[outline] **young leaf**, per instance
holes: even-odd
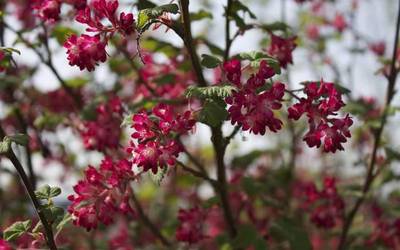
[[[138,16],[138,21],[137,26],[139,30],[142,30],[150,20],[155,19],[159,17],[164,13],[166,12],[174,14],[178,14],[179,9],[178,5],[174,4],[164,4],[166,5],[157,6],[153,8],[149,8],[140,10]]]
[[[231,96],[232,94],[236,89],[234,86],[228,85],[222,85],[218,86],[198,87],[193,86],[189,86],[185,92],[185,97],[190,98],[196,97],[201,99],[205,99],[209,98],[214,99],[222,99]]]
[[[16,222],[4,230],[3,234],[3,238],[7,241],[10,241],[18,238],[28,231],[29,230],[31,226],[31,221],[29,220],[25,220],[27,221],[20,221]]]
[[[153,174],[150,170],[150,173],[149,171],[151,179],[158,185],[161,185],[162,180],[163,180],[166,175],[168,169],[165,165],[163,168],[159,168],[156,174]]]
[[[45,185],[35,192],[36,197],[41,200],[48,200],[61,194],[61,189],[58,187],[50,187],[49,185]]]
[[[29,136],[25,134],[23,134],[19,133],[14,135],[8,136],[7,136],[10,140],[11,141],[19,145],[23,146],[27,146],[29,141]]]
[[[222,100],[207,99],[199,115],[199,121],[212,127],[216,127],[222,124],[222,122],[226,120],[228,118],[229,114],[226,110],[226,105],[224,101]]]
[[[212,13],[209,12],[204,10],[199,10],[198,12],[192,13],[190,14],[191,20],[192,21],[196,21],[201,20],[207,18],[212,19],[213,17]]]
[[[54,37],[60,45],[63,45],[68,38],[69,37],[72,35],[77,34],[77,31],[69,27],[60,25],[58,25],[54,27],[51,34],[51,37]]]
[[[2,154],[7,153],[10,149],[11,145],[11,141],[7,136],[3,138],[3,139],[0,143],[0,154]]]
[[[200,55],[202,56],[201,64],[205,67],[208,68],[215,68],[223,62],[221,60],[214,56],[209,55],[205,54]]]
[[[290,249],[295,250],[311,250],[312,248],[311,244],[308,237],[307,233],[302,226],[298,224],[295,220],[287,218],[283,218],[278,220],[272,224],[270,229],[272,234],[276,236],[284,239],[288,241],[290,245]]]

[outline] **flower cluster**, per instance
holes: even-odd
[[[179,209],[178,214],[178,219],[180,223],[176,231],[176,239],[179,241],[186,242],[190,244],[196,243],[200,241],[206,237],[203,233],[202,227],[205,219],[206,215],[203,210],[202,210],[197,207],[189,209]]]
[[[76,19],[79,22],[88,25],[87,31],[97,33],[93,36],[85,34],[78,37],[74,34],[65,42],[64,46],[67,50],[69,63],[71,66],[76,65],[82,70],[86,68],[89,71],[93,71],[98,62],[104,62],[107,56],[105,48],[109,39],[113,36],[116,31],[124,35],[131,35],[135,30],[135,22],[132,13],[127,14],[121,11],[118,19],[116,11],[120,3],[116,0],[95,0],[91,2],[91,7],[87,6],[85,9],[79,10]],[[103,25],[101,20],[105,18],[111,23],[111,27]]]
[[[288,109],[289,118],[297,120],[304,114],[308,116],[309,130],[303,140],[307,143],[309,147],[320,147],[323,139],[323,148],[325,152],[336,152],[336,150],[343,150],[342,143],[345,143],[351,136],[349,128],[353,123],[352,119],[347,115],[342,119],[331,117],[337,115],[337,113],[344,105],[341,97],[341,93],[336,89],[334,84],[321,81],[320,83],[314,82],[308,83],[303,92],[307,95],[307,98],[301,98],[298,103],[295,104]]]
[[[113,149],[118,147],[121,133],[120,125],[122,120],[122,111],[123,111],[121,102],[118,97],[111,98],[107,103],[101,104],[97,106],[96,111],[97,115],[95,121],[88,121],[84,122],[82,128],[80,128],[80,134],[83,139],[84,145],[86,149],[94,150],[103,151],[107,148],[111,148]]]
[[[224,68],[227,78],[239,88],[230,97],[226,98],[225,102],[231,106],[228,109],[232,124],[236,123],[241,126],[244,131],[248,130],[255,134],[265,134],[267,126],[271,131],[275,132],[281,129],[283,122],[276,117],[273,111],[281,108],[282,104],[281,104],[285,89],[285,84],[278,82],[273,84],[268,90],[260,91],[260,88],[265,87],[265,79],[271,78],[275,74],[273,69],[264,61],[261,61],[259,70],[248,79],[246,84],[242,85],[240,81],[241,73],[240,61],[234,59],[224,64]]]
[[[391,221],[383,216],[383,209],[376,204],[373,204],[372,208],[372,212],[373,216],[372,215],[373,230],[366,243],[369,246],[374,246],[383,245],[389,249],[398,249],[400,246],[400,219],[398,218],[392,221]]]
[[[133,180],[135,176],[132,170],[132,162],[124,159],[115,163],[111,158],[107,157],[101,162],[99,170],[90,165],[85,172],[85,178],[77,183],[74,187],[75,195],[71,195],[67,198],[73,203],[68,208],[69,213],[73,215],[73,221],[75,225],[83,227],[89,230],[96,228],[99,222],[107,225],[113,222],[114,217],[117,213],[121,213],[129,215],[135,215],[134,211],[129,204],[129,197],[131,190],[129,186],[129,181]]]
[[[286,68],[289,63],[292,64],[293,62],[292,53],[293,51],[296,47],[296,37],[286,38],[280,37],[273,34],[271,34],[271,43],[268,49],[268,53],[272,56],[276,58],[280,63],[281,67]]]
[[[147,98],[152,96],[153,94],[161,98],[171,99],[178,98],[182,98],[183,95],[187,87],[195,83],[195,77],[193,71],[185,71],[181,69],[183,64],[186,62],[179,58],[171,58],[166,61],[161,63],[156,61],[151,54],[146,54],[142,57],[145,63],[145,67],[141,67],[139,70],[139,81],[134,93],[136,98],[139,99],[145,97]],[[149,88],[151,88],[153,92],[150,92]]]
[[[133,162],[146,171],[151,169],[153,173],[157,173],[159,167],[163,168],[167,166],[173,166],[176,162],[176,158],[182,150],[181,146],[175,138],[176,135],[182,135],[193,129],[195,122],[190,111],[187,111],[182,114],[175,115],[172,107],[165,104],[159,104],[153,108],[152,115],[149,115],[144,111],[137,114],[133,115],[132,120],[133,122],[132,127],[135,131],[131,134],[132,138],[137,140],[137,143],[131,141],[131,145],[127,149],[128,153],[133,153]]]
[[[40,5],[39,5],[36,7],[38,11],[38,15],[41,19],[49,21],[57,21],[59,18],[61,7],[61,2],[58,0],[43,0],[45,1],[41,1]]]
[[[304,198],[304,204],[302,204],[305,208],[311,212],[311,222],[320,228],[330,229],[336,226],[337,222],[343,219],[345,204],[343,199],[337,192],[336,186],[336,182],[335,178],[331,177],[325,177],[324,180],[323,189],[319,192],[314,183],[303,184],[301,188],[302,193]]]

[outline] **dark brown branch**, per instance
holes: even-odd
[[[36,196],[33,188],[30,182],[28,177],[25,172],[23,167],[11,148],[10,148],[8,152],[4,154],[12,163],[19,175],[25,188],[27,191],[36,212],[43,226],[46,240],[48,247],[52,250],[58,250],[54,240],[53,232],[51,226],[48,222],[42,210],[41,211],[41,206]],[[1,141],[5,136],[5,133],[0,126],[0,137]]]
[[[353,222],[356,215],[359,209],[364,202],[376,176],[378,176],[374,174],[375,170],[375,166],[377,158],[377,152],[381,141],[381,137],[385,126],[387,121],[387,110],[390,106],[390,104],[395,94],[395,86],[397,75],[397,70],[395,65],[399,39],[400,19],[400,0],[398,5],[398,10],[395,36],[393,53],[392,57],[390,74],[388,78],[388,84],[384,112],[382,116],[381,121],[379,128],[375,131],[373,148],[371,156],[371,160],[368,167],[367,174],[363,187],[362,191],[362,195],[357,199],[353,207],[350,211],[344,222],[339,245],[338,249],[343,250],[347,249],[347,242],[348,234]]]

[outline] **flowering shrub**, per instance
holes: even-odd
[[[396,104],[396,80],[400,67],[399,31],[400,15],[399,10],[394,42],[378,37],[371,28],[374,39],[358,30],[356,15],[368,1],[281,0],[275,4],[257,0],[226,0],[223,8],[213,1],[167,1],[131,0],[13,0],[0,3],[0,250],[19,249],[264,249],[400,249],[399,193],[393,188],[398,181],[397,165],[400,155],[395,139],[397,128],[392,126],[399,108]],[[358,59],[375,62],[373,72],[362,73],[379,82],[379,89],[385,92],[385,99],[375,96],[366,96],[355,75]],[[274,21],[259,14],[268,9],[283,16]],[[221,39],[211,36],[215,25]],[[222,19],[218,19],[217,7],[223,11]],[[332,53],[331,48],[341,48],[341,53]],[[344,66],[343,58],[353,58]],[[248,34],[252,30],[260,41]],[[315,76],[307,73],[306,66]]]

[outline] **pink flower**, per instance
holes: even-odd
[[[288,110],[288,117],[295,120],[299,119],[303,114],[307,114],[309,126],[309,130],[306,134],[303,139],[307,143],[309,147],[315,147],[319,148],[323,142],[324,146],[323,148],[325,152],[336,152],[336,150],[343,150],[342,143],[345,143],[351,136],[349,128],[353,123],[352,119],[347,115],[343,118],[333,118],[344,105],[340,94],[336,89],[333,83],[328,83],[321,81],[320,83],[312,82],[305,87],[304,92],[307,96],[307,98],[301,98],[299,102],[291,106]]]
[[[135,176],[131,169],[132,163],[124,159],[118,162],[114,162],[110,157],[105,157],[102,162],[99,169],[89,166],[85,173],[85,179],[78,182],[74,187],[75,195],[71,195],[67,198],[73,203],[67,208],[73,217],[73,221],[75,225],[85,227],[88,231],[97,227],[99,222],[107,225],[113,222],[113,218],[117,213],[134,215],[134,211],[130,206],[128,201],[130,192],[130,188],[128,184]]]
[[[99,36],[82,35],[78,37],[75,35],[71,35],[65,43],[64,46],[67,50],[68,58],[70,66],[76,65],[82,70],[86,68],[89,72],[94,70],[94,66],[98,64],[98,62],[105,62],[107,57],[105,47],[106,43],[101,41]]]
[[[295,44],[296,37],[286,38],[287,39],[271,34],[271,43],[268,49],[268,53],[279,61],[281,66],[286,69],[288,63],[292,64],[293,63],[292,54],[293,51],[296,47],[296,42]]]
[[[2,239],[0,239],[0,250],[12,250],[11,246],[4,240]]]
[[[308,25],[306,29],[306,33],[307,37],[311,40],[315,40],[319,39],[320,35],[319,27],[316,25]]]
[[[120,126],[122,119],[122,106],[120,101],[118,97],[114,97],[109,100],[108,103],[99,105],[96,110],[97,115],[95,121],[88,121],[84,122],[80,132],[84,145],[86,149],[94,150],[103,151],[108,148],[114,149],[119,146],[119,140],[122,132]]]
[[[334,19],[331,23],[331,24],[337,31],[341,33],[342,32],[347,28],[347,23],[344,16],[342,14],[338,13],[337,12]]]
[[[385,42],[381,41],[381,42],[372,43],[369,45],[369,49],[376,55],[379,56],[383,56],[385,54],[386,46]]]
[[[45,1],[41,1],[41,3],[37,8],[39,13],[38,14],[40,18],[46,21],[56,21],[60,18],[59,17],[61,5],[62,4],[58,1],[60,0],[43,0]]]
[[[233,60],[228,61],[223,64],[223,68],[226,73],[226,76],[228,80],[234,84],[239,86],[241,83],[240,84],[241,76],[241,63],[240,61],[236,59],[231,59]]]
[[[174,114],[173,107],[162,103],[154,107],[152,111],[154,119],[150,119],[148,114],[144,111],[140,113],[133,115],[132,119],[133,123],[131,127],[135,130],[130,137],[137,140],[137,144],[131,141],[131,146],[127,148],[128,153],[133,153],[133,162],[143,169],[145,171],[152,170],[153,173],[157,173],[158,169],[168,166],[174,166],[176,163],[176,159],[182,150],[181,146],[175,138],[176,135],[183,135],[192,129],[195,124],[195,120],[191,118],[193,114],[189,111],[187,111],[182,114]]]
[[[261,61],[258,73],[250,77],[245,85],[241,86],[241,89],[235,92],[229,97],[225,99],[226,103],[230,105],[228,109],[232,124],[237,124],[241,126],[242,130],[246,131],[248,130],[255,134],[265,134],[267,126],[271,131],[275,132],[281,129],[282,125],[281,121],[275,117],[273,110],[277,110],[281,108],[282,104],[281,103],[284,93],[285,85],[281,83],[274,83],[268,90],[258,93],[257,89],[265,85],[265,80],[271,77],[275,74],[272,68],[267,65],[265,61]]]
[[[176,239],[179,241],[186,242],[190,244],[194,244],[200,241],[205,238],[205,237],[202,231],[203,224],[206,217],[204,211],[200,210],[200,209],[196,207],[191,209],[179,209],[178,214],[178,219],[180,223],[176,231]]]

